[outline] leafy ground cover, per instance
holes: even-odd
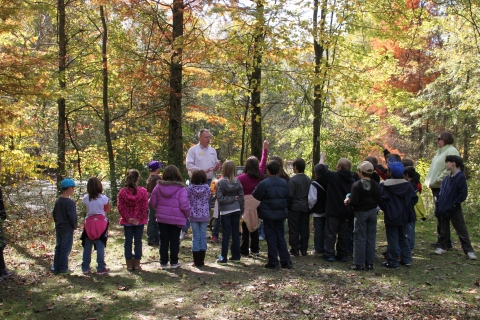
[[[75,235],[74,249],[70,257],[70,266],[75,272],[68,276],[56,276],[48,272],[53,260],[54,233],[48,214],[41,217],[26,214],[7,223],[11,241],[5,252],[7,266],[15,271],[15,276],[0,281],[0,318],[13,319],[268,319],[479,319],[480,315],[479,261],[466,260],[456,237],[453,250],[442,256],[435,256],[430,243],[435,241],[435,222],[433,217],[424,222],[417,221],[417,242],[412,266],[395,269],[384,269],[380,265],[383,259],[381,254],[386,248],[383,223],[379,215],[377,246],[377,257],[374,271],[357,272],[348,270],[351,261],[329,263],[317,256],[292,258],[294,269],[274,271],[261,267],[266,261],[266,243],[261,241],[261,258],[244,258],[240,264],[219,265],[214,262],[220,251],[220,244],[209,244],[206,267],[199,269],[190,266],[192,260],[190,238],[182,241],[180,256],[182,268],[174,270],[159,270],[158,249],[144,245],[143,271],[127,272],[123,256],[123,229],[117,225],[118,217],[111,217],[110,237],[106,251],[107,266],[112,270],[109,276],[83,275],[80,267],[82,252],[78,231]],[[479,227],[469,226],[474,246],[478,247]]]

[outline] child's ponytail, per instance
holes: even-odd
[[[140,175],[137,169],[132,169],[127,172],[127,175],[124,182],[124,187],[128,188],[133,189],[132,192],[135,195],[137,192],[137,185]]]

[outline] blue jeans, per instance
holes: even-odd
[[[219,215],[219,218],[215,218],[213,227],[212,232],[212,236],[216,236],[218,239],[219,234],[219,230],[221,225],[221,219]]]
[[[353,252],[353,256],[354,264],[357,265],[373,264],[375,259],[376,227],[377,229],[377,215],[378,209],[375,208],[368,211],[361,211],[355,212],[353,236],[354,245]]]
[[[142,238],[144,230],[144,225],[139,225],[135,226],[133,225],[131,226],[124,226],[124,233],[125,237],[124,246],[124,255],[127,260],[133,259],[141,259],[142,255]],[[134,249],[134,253],[132,256],[132,239],[135,247]]]
[[[166,265],[169,260],[169,248],[170,250],[170,264],[178,264],[178,256],[180,248],[180,240],[179,238],[181,230],[177,225],[172,225],[158,222],[158,227],[160,231],[160,249],[159,247],[160,255],[160,265]]]
[[[73,231],[60,231],[56,229],[56,243],[54,257],[53,268],[55,273],[66,271],[68,268],[68,258],[73,246]]]
[[[193,222],[192,220],[191,224],[192,230],[192,251],[195,252],[202,251],[206,251],[207,249],[206,232],[207,232],[208,222]]]
[[[185,226],[181,228],[181,231],[185,232],[186,234],[190,228],[190,220],[188,219],[186,220],[186,224]]]
[[[91,255],[94,244],[94,242],[96,246],[97,256],[97,271],[102,271],[106,268],[106,264],[104,260],[104,243],[100,240],[93,241],[86,237],[85,242],[83,254],[82,268],[82,272],[86,272],[86,271],[90,270]]]
[[[395,225],[385,224],[386,235],[387,239],[387,259],[389,264],[394,267],[399,265],[398,256],[398,249],[400,249],[401,262],[405,264],[410,264],[412,260],[411,252],[409,248],[408,241],[406,234],[407,225]]]
[[[409,248],[412,252],[414,250],[415,242],[415,222],[412,222],[407,225],[407,236],[408,240]]]
[[[158,225],[156,221],[156,211],[154,207],[149,206],[148,213],[147,235],[147,240],[149,244],[154,243],[158,244],[159,242],[159,232]]]
[[[314,248],[316,253],[319,254],[323,254],[324,250],[324,238],[325,224],[326,218],[324,217],[313,217],[315,233],[314,231]]]
[[[230,242],[230,235],[232,238],[232,242],[230,250],[232,255],[231,260],[240,260],[240,236],[239,227],[240,217],[241,215],[239,210],[235,212],[229,213],[221,216],[221,221],[223,233],[222,246],[221,251],[221,255],[223,259],[227,259],[229,240]]]
[[[258,229],[259,234],[259,238],[261,238],[265,239],[264,224],[263,220],[262,220]]]

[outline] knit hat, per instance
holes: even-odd
[[[75,187],[75,183],[72,179],[68,178],[66,178],[61,181],[61,188],[64,189],[71,187]]]
[[[321,176],[320,169],[321,166],[324,166],[328,171],[328,165],[326,164],[316,164],[314,168],[314,172],[317,176]]]
[[[403,178],[404,169],[404,165],[400,162],[394,158],[389,158],[387,161],[388,165],[388,169],[390,170],[392,177],[398,179]]]
[[[358,169],[365,173],[372,173],[374,172],[374,168],[372,163],[368,161],[364,161],[358,165],[357,168]]]
[[[153,161],[151,161],[148,165],[149,171],[151,172],[155,171],[163,166],[162,165],[160,162],[159,162],[155,160]]]

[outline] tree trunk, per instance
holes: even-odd
[[[183,172],[183,147],[182,124],[182,77],[183,67],[182,63],[183,41],[180,37],[183,37],[183,16],[184,4],[183,0],[174,0],[172,8],[173,20],[172,29],[173,41],[172,45],[173,53],[171,57],[170,68],[170,87],[169,110],[169,125],[168,148],[168,157],[169,163],[176,165]]]
[[[103,86],[102,99],[104,118],[104,132],[106,141],[109,163],[110,187],[111,191],[110,200],[113,205],[116,205],[116,201],[118,192],[117,180],[115,170],[115,160],[110,131],[110,117],[108,103],[108,68],[107,47],[108,33],[106,21],[105,16],[104,8],[101,4],[100,9],[100,15],[102,23],[103,32],[102,37],[102,64]]]
[[[314,70],[314,88],[313,111],[313,138],[312,157],[313,163],[312,172],[313,174],[313,167],[320,161],[320,138],[322,118],[324,106],[324,102],[326,98],[324,94],[324,87],[325,79],[321,79],[322,62],[324,51],[325,51],[324,46],[319,43],[319,33],[324,34],[326,15],[326,0],[322,0],[320,15],[320,23],[318,20],[318,14],[319,0],[314,0],[313,22],[315,63]]]
[[[65,27],[66,23],[66,8],[64,0],[58,0],[57,6],[58,24],[58,37],[59,55],[58,60],[59,68],[58,66],[59,76],[59,86],[62,96],[57,99],[58,112],[57,133],[57,191],[61,193],[60,184],[66,174],[65,168],[66,158],[66,141],[65,131],[66,113],[66,102],[65,97],[63,97],[64,91],[66,87],[66,79],[65,75],[66,69],[67,43]]]
[[[260,159],[262,154],[263,141],[262,138],[262,121],[261,98],[262,59],[263,55],[265,21],[263,0],[258,0],[256,11],[257,11],[255,35],[254,40],[253,65],[253,69],[251,77],[251,84],[250,88],[251,92],[251,126],[252,124],[251,133],[251,154]]]
[[[242,137],[241,148],[240,161],[240,165],[244,165],[246,161],[245,151],[246,149],[245,143],[246,129],[246,123],[248,115],[249,107],[249,103],[250,99],[248,97],[247,99],[247,103],[246,103],[243,117],[242,126]]]

